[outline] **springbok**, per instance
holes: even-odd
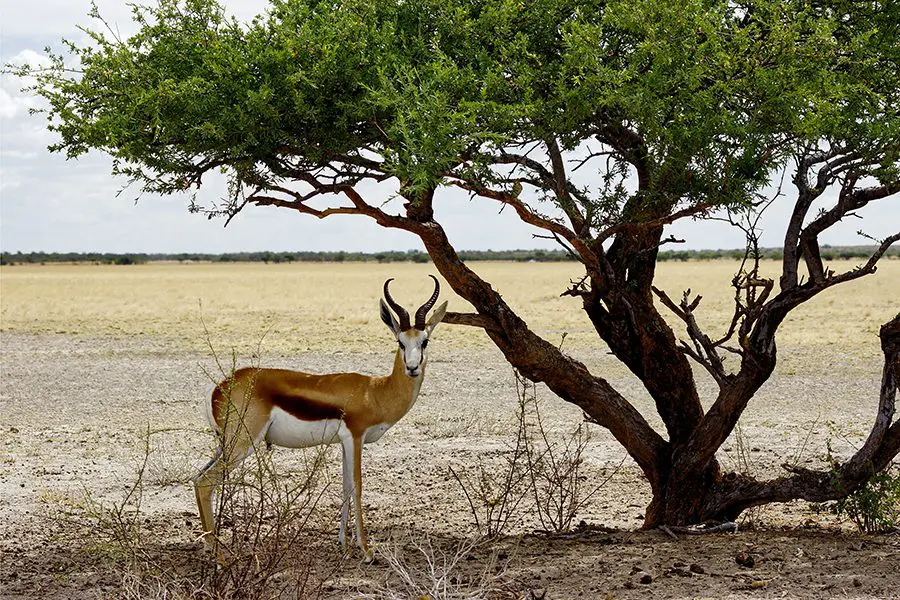
[[[205,541],[215,550],[216,525],[213,516],[212,496],[216,488],[222,484],[227,474],[262,443],[294,448],[340,443],[343,449],[343,502],[338,541],[346,548],[346,529],[351,493],[354,501],[357,541],[366,558],[371,559],[363,524],[361,500],[361,460],[362,444],[376,441],[409,411],[416,400],[424,377],[427,344],[434,329],[446,314],[447,302],[443,302],[426,321],[427,314],[437,301],[440,291],[438,280],[431,274],[435,286],[432,296],[416,311],[414,325],[410,325],[409,313],[394,301],[389,291],[390,278],[384,282],[384,298],[380,302],[380,318],[390,329],[399,345],[395,357],[391,374],[385,377],[373,377],[355,373],[313,374],[284,369],[264,368],[241,368],[216,386],[207,405],[209,422],[221,440],[219,452],[201,471],[194,480],[196,496]]]

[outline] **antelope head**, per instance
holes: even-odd
[[[389,291],[389,284],[393,279],[386,280],[384,284],[384,298],[380,302],[380,313],[382,321],[389,327],[398,342],[400,351],[402,354],[407,376],[416,377],[420,375],[426,359],[426,349],[431,333],[444,316],[447,308],[447,301],[443,302],[426,321],[428,311],[433,307],[438,298],[440,291],[439,281],[433,275],[429,275],[434,281],[435,288],[431,297],[416,311],[414,325],[410,325],[409,313],[392,298]],[[396,313],[395,317],[390,308]]]

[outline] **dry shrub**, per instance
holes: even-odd
[[[392,538],[378,547],[378,556],[386,565],[389,571],[386,580],[372,591],[359,594],[361,598],[399,600],[427,598],[431,600],[466,600],[510,598],[517,597],[505,581],[505,565],[509,557],[501,561],[497,550],[489,550],[488,560],[474,560],[474,553],[484,550],[478,540],[460,540],[442,544],[426,534],[418,537]]]
[[[527,450],[527,430],[525,420],[525,413],[520,406],[516,413],[517,421],[515,440],[507,450],[499,453],[500,467],[486,461],[484,455],[479,456],[474,466],[448,467],[449,472],[458,484],[468,503],[478,532],[484,537],[493,538],[504,534],[511,522],[521,522],[522,516],[521,505],[528,495],[529,490]]]
[[[560,437],[552,435],[545,426],[541,416],[535,385],[516,372],[515,376],[517,400],[515,438],[506,451],[501,453],[501,467],[487,463],[481,455],[474,466],[449,468],[449,472],[459,485],[468,503],[477,529],[481,535],[490,538],[504,534],[510,525],[523,522],[525,514],[534,513],[545,531],[559,533],[571,530],[578,513],[602,487],[607,484],[624,463],[625,458],[600,481],[588,486],[584,455],[590,441],[590,433],[583,421],[568,435]]]
[[[625,459],[601,481],[588,487],[584,466],[584,453],[591,439],[590,432],[583,420],[571,433],[555,440],[548,432],[541,417],[535,384],[516,373],[516,386],[521,426],[525,429],[526,469],[534,500],[534,507],[543,530],[559,533],[571,530],[578,513],[602,487],[606,485],[622,465]]]
[[[268,453],[262,452],[234,471],[220,496],[218,517],[231,560],[226,566],[218,565],[199,540],[172,541],[184,535],[182,516],[154,516],[145,511],[144,500],[154,432],[148,428],[141,436],[143,451],[136,470],[123,496],[113,502],[96,499],[87,488],[78,498],[53,503],[53,509],[47,516],[55,522],[51,530],[64,532],[58,542],[77,551],[83,561],[95,563],[96,571],[119,583],[111,596],[132,599],[161,599],[316,598],[323,594],[323,585],[343,565],[343,555],[337,545],[324,543],[323,524],[332,521],[319,506],[329,486],[323,475],[323,452],[310,452],[303,467],[288,473],[276,471]]]

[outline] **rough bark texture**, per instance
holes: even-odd
[[[493,289],[461,261],[438,224],[431,222],[420,234],[437,269],[455,291],[474,306],[479,314],[478,325],[482,326],[513,367],[530,380],[544,383],[561,398],[582,408],[592,421],[609,429],[612,433],[647,474],[654,489],[661,486],[658,476],[662,471],[657,463],[664,454],[665,442],[650,426],[641,414],[606,381],[591,374],[583,364],[565,355],[557,348],[529,330],[526,323],[518,317]],[[449,322],[465,322],[467,318],[450,315]]]

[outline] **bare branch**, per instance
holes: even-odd
[[[705,213],[715,208],[715,204],[711,202],[700,202],[665,216],[641,222],[636,222],[620,223],[610,226],[598,233],[595,237],[596,242],[600,243],[620,233],[638,228],[650,228],[662,226],[670,224],[680,219]]]
[[[894,418],[897,390],[900,383],[900,314],[880,328],[881,344],[885,362],[883,370],[878,409],[873,426],[866,441],[853,457],[845,463],[844,470],[852,474],[858,473],[872,468],[873,462],[888,432]]]
[[[501,331],[500,326],[492,319],[488,316],[476,313],[465,313],[447,312],[442,321],[444,323],[471,326],[494,331]]]
[[[877,270],[877,263],[883,256],[888,249],[895,243],[900,240],[900,231],[884,239],[869,258],[865,264],[860,267],[850,270],[839,275],[832,275],[824,282],[823,289],[862,277],[863,276],[873,273]]]
[[[571,230],[561,223],[536,213],[520,200],[521,185],[515,186],[511,192],[492,189],[459,178],[451,181],[450,185],[466,190],[473,194],[498,201],[513,208],[521,220],[536,227],[546,230],[568,242],[578,254],[578,259],[585,265],[589,272],[600,273],[600,267],[598,258],[588,244]]]
[[[730,508],[736,512],[766,503],[799,499],[816,502],[821,502],[840,498],[864,484],[869,477],[885,468],[895,458],[900,450],[900,421],[894,421],[897,390],[900,383],[900,314],[882,326],[880,333],[884,364],[878,409],[872,429],[865,443],[852,457],[826,472],[803,468],[787,464],[782,467],[792,475],[768,481],[757,481],[744,476],[737,476],[726,493],[735,500]]]
[[[312,191],[303,194],[282,186],[268,185],[259,188],[246,198],[245,204],[250,203],[260,206],[275,206],[292,209],[305,214],[309,214],[320,219],[337,214],[349,214],[364,215],[373,219],[381,226],[403,229],[417,234],[422,231],[423,224],[413,219],[389,214],[378,208],[367,203],[352,185],[346,183],[324,184],[307,171],[299,178],[312,187]],[[321,195],[341,194],[350,200],[352,206],[341,206],[318,209],[307,204],[308,200]],[[265,194],[273,191],[289,196],[291,200]]]
[[[545,142],[551,160],[552,170],[537,160],[528,156],[541,142],[536,143],[524,154],[518,154],[503,150],[491,155],[479,155],[479,161],[497,165],[515,165],[530,171],[534,177],[520,178],[505,177],[500,179],[507,183],[518,180],[524,182],[526,181],[538,189],[552,191],[559,201],[560,206],[569,218],[575,231],[583,237],[588,235],[589,220],[575,206],[576,201],[587,212],[591,206],[591,200],[565,176],[565,164],[555,139]]]
[[[685,322],[688,335],[694,345],[693,349],[682,339],[682,350],[699,364],[704,367],[721,387],[727,384],[730,378],[725,369],[722,358],[718,354],[717,345],[701,329],[694,315],[694,310],[698,307],[702,297],[698,295],[693,300],[689,302],[690,290],[685,291],[682,300],[679,305],[675,304],[667,294],[654,286],[652,290],[664,305]]]
[[[449,184],[470,192],[474,195],[480,196],[498,201],[515,209],[519,217],[525,222],[534,226],[557,234],[575,245],[574,241],[577,237],[575,233],[559,222],[536,213],[523,202],[519,197],[521,186],[515,187],[510,192],[492,189],[461,179],[453,179]]]
[[[546,140],[546,145],[551,162],[553,179],[553,189],[561,207],[568,217],[576,234],[583,237],[588,234],[585,218],[575,205],[569,190],[569,182],[566,174],[564,161],[557,140],[552,137]]]
[[[573,172],[577,171],[587,164],[591,159],[603,156],[616,156],[616,152],[612,151],[600,151],[596,152],[591,152],[586,156],[582,159],[578,161],[572,169]]]
[[[857,183],[869,173],[876,164],[853,152],[846,152],[841,148],[833,148],[824,152],[809,152],[798,159],[794,182],[798,190],[798,195],[785,237],[783,262],[780,286],[784,292],[798,286],[798,267],[801,256],[805,262],[812,281],[820,283],[831,277],[825,268],[821,257],[818,238],[820,234],[847,216],[853,216],[855,211],[875,200],[882,199],[900,192],[900,180],[865,188],[857,188]],[[822,212],[804,228],[803,224],[813,202],[823,194],[827,187],[838,181],[842,182],[837,204],[830,209]],[[816,164],[821,164],[816,177],[816,187],[810,187],[810,171]]]

